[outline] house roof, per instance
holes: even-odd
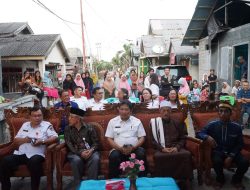
[[[83,57],[81,50],[78,48],[68,48],[67,50],[70,57],[72,58]]]
[[[30,56],[43,56],[47,57],[57,43],[58,43],[67,62],[68,60],[69,62],[69,56],[61,38],[62,37],[58,34],[46,34],[42,35],[20,35],[10,38],[0,38],[0,55],[3,57],[9,57]]]
[[[250,0],[246,0],[242,1],[238,0],[229,0],[226,4],[228,8],[228,25],[224,24],[225,10],[225,0],[198,0],[195,11],[193,15],[192,19],[189,25],[183,40],[182,45],[190,45],[188,46],[198,45],[199,40],[204,37],[208,36],[207,26],[212,14],[216,19],[216,24],[220,27],[225,27],[224,31],[225,30],[239,26],[250,22],[250,17],[249,13],[250,9]],[[215,32],[217,31],[212,31]]]
[[[181,38],[184,36],[189,24],[190,20],[188,19],[150,19],[149,21],[149,25],[148,34],[151,35],[158,35],[163,36],[167,39],[174,38]]]
[[[180,38],[178,39],[171,39],[170,45],[173,49],[173,53],[175,53],[177,55],[198,55],[199,53],[199,49],[198,47],[194,48],[193,46],[181,46],[182,40],[184,39]]]
[[[11,37],[15,36],[19,34],[34,34],[32,30],[28,24],[29,23],[23,22],[14,22],[10,23],[0,23],[0,38],[5,37]]]
[[[145,35],[141,37],[141,52],[143,52],[144,56],[149,57],[163,56],[169,53],[169,41],[164,38],[166,37],[160,36]],[[160,51],[159,53],[154,50],[155,49],[161,49],[158,51]]]

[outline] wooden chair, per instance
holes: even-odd
[[[14,138],[21,127],[23,123],[27,122],[29,119],[29,108],[18,108],[16,113],[9,109],[4,110],[6,121],[9,126],[10,134],[11,138],[10,142],[0,146],[0,159],[10,154],[12,154],[15,149],[18,148],[13,142]],[[53,188],[53,171],[54,167],[53,156],[53,151],[57,144],[52,144],[48,146],[47,147],[45,153],[45,160],[43,164],[43,176],[47,176],[47,189],[50,189],[49,190]],[[60,128],[60,113],[56,113],[53,109],[48,109],[50,110],[45,110],[44,115],[44,120],[47,121],[51,122],[51,123],[56,131],[58,132]],[[26,165],[20,165],[16,171],[14,173],[12,177],[29,177],[30,175],[29,171]]]

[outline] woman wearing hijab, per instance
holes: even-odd
[[[85,79],[84,77],[83,81],[85,85],[85,92],[87,99],[90,99],[92,96],[93,85],[93,81],[91,77],[90,79],[90,75],[89,71],[86,71],[85,74]]]
[[[187,104],[187,96],[189,95],[190,91],[189,85],[188,84],[185,78],[181,77],[178,81],[178,84],[180,84],[180,88],[178,92],[179,98],[184,104]]]
[[[79,73],[77,73],[74,81],[76,85],[77,86],[78,86],[82,87],[83,95],[85,95],[85,86],[83,81],[81,77],[81,74]]]
[[[207,85],[205,84],[209,84],[208,77],[209,76],[205,73],[204,72],[202,79],[202,86]]]
[[[72,96],[73,96],[74,89],[76,86],[75,82],[74,81],[72,76],[70,75],[72,74],[67,74],[65,79],[63,83],[63,88],[64,90],[68,90],[69,91],[69,95]]]
[[[122,74],[121,79],[119,82],[118,86],[118,90],[120,90],[122,88],[127,89],[127,90],[130,95],[131,88],[127,80],[127,78],[125,74]]]
[[[53,83],[50,77],[51,77],[51,73],[49,71],[45,71],[44,76],[43,83],[44,83],[43,87],[44,85],[43,90],[46,91],[47,91],[47,95],[49,100],[49,104],[51,105],[53,104],[52,99],[54,99],[54,100],[58,98],[58,92],[56,88],[54,88]]]
[[[222,88],[221,95],[230,95],[232,91],[232,89],[228,83],[227,82],[223,82],[222,84]]]

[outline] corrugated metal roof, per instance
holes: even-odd
[[[150,19],[149,22],[149,29],[148,34],[151,35],[161,35],[165,37],[166,39],[175,38],[183,38],[190,22],[190,19]]]
[[[61,39],[59,34],[47,34],[43,35],[19,35],[15,37],[11,38],[0,38],[0,55],[4,57],[26,56],[47,56],[47,55],[50,51],[53,45]]]
[[[168,40],[166,40],[164,36],[159,36],[145,35],[141,37],[141,42],[143,45],[143,50],[144,56],[149,57],[163,56],[169,53],[169,46],[170,44]],[[159,46],[163,48],[163,52],[159,54],[158,54],[153,51],[153,47],[155,46]]]
[[[191,21],[189,25],[183,40],[182,45],[189,45],[191,46],[198,45],[198,42],[200,38],[201,37],[208,20],[216,4],[217,0],[199,0],[197,4],[196,8]]]
[[[17,35],[17,34],[26,28],[28,29],[28,33],[31,34],[33,34],[33,32],[31,28],[29,27],[28,23],[24,22],[14,22],[10,23],[0,23],[0,37],[5,37]]]

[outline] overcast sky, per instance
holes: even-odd
[[[85,35],[87,54],[91,54],[95,56],[97,53],[97,43],[101,43],[101,58],[108,61],[114,56],[116,52],[122,49],[122,44],[129,42],[126,40],[133,40],[134,43],[139,36],[147,34],[149,19],[191,19],[197,3],[197,0],[83,0],[83,14],[86,31]],[[76,24],[67,23],[67,24],[46,10],[41,7],[32,0],[1,0],[0,9],[0,22],[28,22],[35,34],[61,34],[63,40],[66,48],[72,48],[77,47],[82,49],[81,40],[80,13],[80,0],[39,0],[51,10],[64,19],[76,23]]]

